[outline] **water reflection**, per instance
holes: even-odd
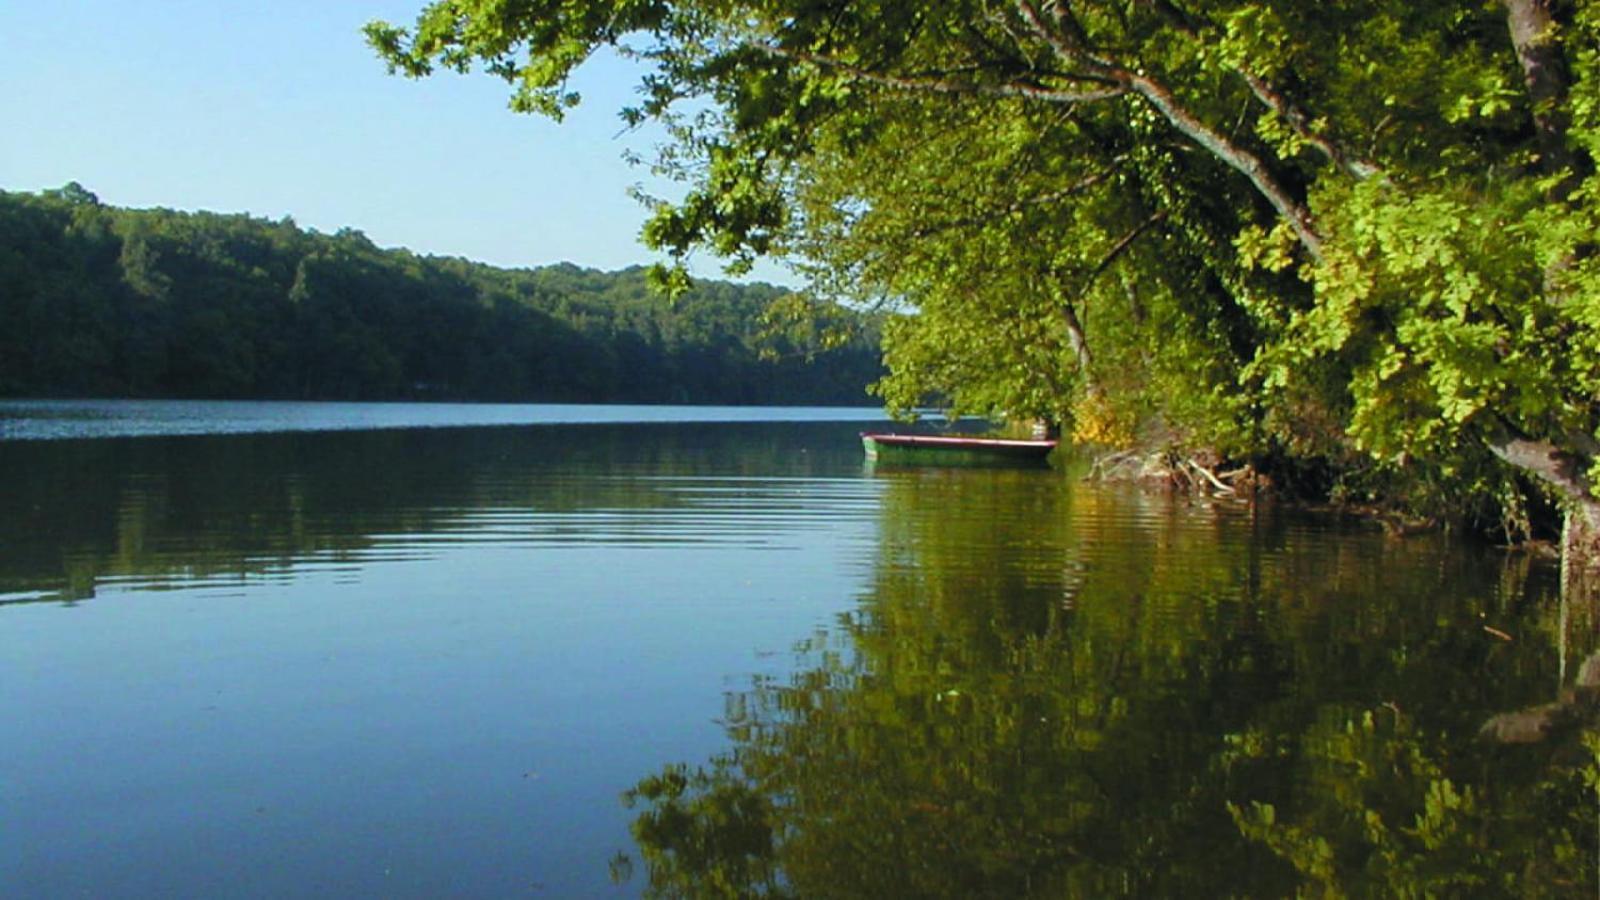
[[[862,478],[858,425],[772,423],[475,429],[0,443],[0,602],[0,897],[91,896],[597,896],[630,892],[609,886],[603,858],[627,841],[627,813],[616,804],[616,787],[664,756],[704,756],[720,745],[718,686],[758,671],[780,674],[788,642],[849,605],[870,565],[881,482]]]
[[[864,471],[854,425],[801,424],[473,429],[0,444],[0,698],[6,840],[0,842],[0,893],[6,896],[284,894],[415,895],[600,894],[631,817],[638,844],[615,867],[625,893],[828,896],[1281,895],[1297,892],[1593,895],[1595,812],[1582,680],[1597,625],[1592,611],[1560,607],[1551,571],[1437,539],[1386,540],[1354,523],[1074,487],[1048,471]],[[1562,726],[1516,746],[1476,740],[1487,720],[1555,706]],[[651,769],[625,811],[615,794]]]
[[[876,504],[876,488],[859,479],[859,447],[852,424],[766,424],[754,425],[607,425],[27,442],[0,442],[0,603],[87,600],[106,587],[153,588],[237,585],[374,562],[430,559],[448,545],[468,543],[551,548],[704,544],[783,549],[806,529],[825,529],[841,515],[868,515]]]
[[[668,765],[628,791],[637,850],[612,862],[614,874],[660,896],[1283,896],[1292,894],[1548,896],[1596,894],[1596,734],[1591,723],[1535,745],[1510,747],[1477,739],[1483,722],[1496,713],[1548,701],[1594,642],[1595,614],[1561,610],[1551,573],[1522,560],[1432,539],[1398,541],[1289,513],[1189,506],[1140,495],[1053,490],[1017,472],[904,472],[885,477],[876,573],[857,610],[801,645],[793,677],[760,681],[726,698],[730,750],[700,765]]]

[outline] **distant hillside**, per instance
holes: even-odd
[[[822,311],[834,323],[845,321],[854,337],[840,345],[764,326],[764,312],[794,307],[781,287],[705,281],[671,304],[649,290],[643,267],[608,273],[568,265],[516,270],[379,248],[353,229],[328,235],[245,215],[121,209],[104,205],[81,186],[33,194],[0,192],[0,396],[104,396],[337,399],[435,399],[807,404],[865,404],[865,386],[881,374],[874,327],[835,307]]]

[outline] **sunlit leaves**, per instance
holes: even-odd
[[[900,309],[886,336],[890,373],[878,390],[897,412],[934,402],[976,412],[1051,419],[1094,441],[1152,440],[1217,448],[1246,457],[1317,454],[1321,465],[1419,467],[1420,480],[1462,497],[1482,495],[1482,482],[1450,480],[1490,458],[1481,440],[1493,431],[1553,439],[1600,430],[1600,260],[1590,247],[1600,226],[1600,181],[1587,163],[1554,172],[1531,126],[1535,113],[1570,117],[1573,149],[1600,149],[1600,15],[1588,7],[1559,10],[1572,87],[1564,109],[1533,109],[1501,4],[1401,3],[1290,4],[1243,0],[1182,5],[1090,2],[1052,5],[1055,26],[1038,26],[1023,7],[968,2],[824,4],[800,0],[587,0],[563,3],[457,0],[430,5],[410,32],[374,24],[368,37],[390,64],[411,75],[475,62],[513,83],[518,107],[556,115],[569,101],[564,78],[593,49],[627,38],[650,69],[631,122],[660,117],[674,137],[657,166],[688,185],[680,202],[656,207],[643,238],[677,257],[707,247],[742,272],[761,253],[797,258],[822,300]],[[1210,140],[1147,95],[1127,90],[1081,101],[1071,92],[1132,83],[1134,76],[1157,83]]]

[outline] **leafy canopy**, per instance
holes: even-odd
[[[890,375],[878,389],[896,411],[936,398],[969,410],[1055,418],[1086,440],[1118,444],[1139,439],[1214,446],[1233,456],[1323,459],[1359,481],[1398,473],[1449,498],[1515,493],[1530,475],[1600,523],[1587,469],[1596,461],[1600,359],[1600,262],[1593,251],[1600,192],[1592,163],[1600,137],[1600,13],[1592,4],[1217,0],[952,0],[944,3],[666,0],[445,0],[429,5],[410,30],[375,22],[367,35],[393,68],[410,75],[478,65],[512,83],[514,108],[556,115],[578,98],[565,87],[571,71],[600,47],[617,46],[646,65],[638,107],[623,115],[665,121],[675,138],[659,165],[689,184],[683,202],[655,206],[644,239],[676,255],[705,246],[744,265],[754,254],[783,253],[803,261],[824,296],[899,306],[905,314],[886,334]]]

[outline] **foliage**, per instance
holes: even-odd
[[[378,248],[355,230],[326,235],[251,217],[108,208],[76,184],[36,196],[0,192],[0,394],[355,399],[436,399],[776,403],[857,403],[879,370],[870,321],[838,309],[827,336],[778,332],[768,325],[771,309],[805,299],[776,287],[706,282],[668,306],[651,291],[643,268],[604,273],[568,265],[515,270]]]
[[[1417,499],[1450,505],[1514,503],[1537,481],[1600,530],[1600,507],[1585,471],[1599,459],[1600,257],[1591,246],[1599,222],[1600,12],[1593,4],[1397,2],[1318,4],[1241,0],[821,4],[812,0],[588,0],[576,3],[446,0],[429,5],[412,30],[375,22],[368,37],[392,67],[411,75],[481,64],[514,85],[514,107],[553,113],[572,101],[565,76],[600,46],[618,46],[648,67],[631,121],[657,116],[674,131],[660,168],[689,182],[683,202],[657,205],[644,234],[674,254],[704,245],[735,259],[777,251],[809,262],[823,295],[902,310],[885,337],[889,375],[876,389],[894,411],[935,399],[963,410],[1055,418],[1086,440],[1168,442],[1355,473],[1348,490],[1409,488]]]

